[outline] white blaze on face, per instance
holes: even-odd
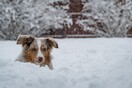
[[[43,58],[42,62],[43,62],[45,58],[44,57],[41,51],[41,40],[38,39],[37,41],[38,49],[37,56],[37,60],[40,56],[41,57]]]

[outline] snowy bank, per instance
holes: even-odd
[[[59,45],[59,49],[54,49],[52,53],[53,57],[54,57],[53,62],[54,68],[56,68],[52,71],[50,70],[46,67],[40,67],[36,65],[30,63],[26,63],[16,62],[14,61],[21,51],[21,47],[18,45],[17,46],[15,41],[0,41],[0,88],[132,88],[132,39],[126,38],[115,38],[111,39],[111,38],[107,39],[103,38],[96,38],[92,39],[56,39]]]

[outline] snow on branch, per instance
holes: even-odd
[[[123,5],[119,5],[115,4],[115,1],[106,1],[106,0],[104,1],[94,0],[90,2],[85,4],[84,7],[83,11],[84,13],[82,14],[88,18],[83,20],[78,20],[78,24],[79,23],[84,26],[84,30],[90,30],[95,32],[93,33],[99,36],[112,37],[125,37],[127,33],[130,28],[131,26],[132,28],[132,14],[131,9],[132,9],[131,5],[132,7],[132,2],[127,2],[127,3]],[[90,7],[91,11],[92,12],[87,12],[87,11]],[[89,25],[94,25],[91,29],[89,26]],[[103,3],[100,3],[101,2]]]
[[[20,34],[32,34],[36,36],[40,36],[48,32],[48,29],[54,29],[52,30],[58,29],[63,27],[63,24],[64,20],[68,18],[67,12],[65,10],[58,8],[56,8],[50,5],[52,3],[58,1],[63,1],[61,0],[1,0],[0,3],[0,39],[16,39],[16,37]],[[66,1],[68,0],[64,0]]]

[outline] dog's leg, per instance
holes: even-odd
[[[51,61],[50,60],[49,64],[47,64],[50,70],[53,70],[53,65]]]

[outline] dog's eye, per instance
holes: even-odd
[[[45,51],[46,51],[46,48],[43,48],[40,50]]]
[[[35,48],[30,49],[34,52],[38,50]]]

